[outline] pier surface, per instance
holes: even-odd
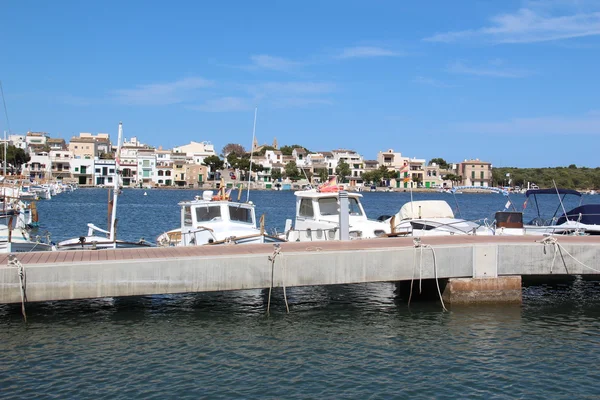
[[[43,301],[91,298],[266,288],[270,286],[282,287],[359,283],[389,281],[404,281],[413,279],[458,278],[490,279],[507,276],[540,275],[580,275],[600,273],[600,236],[557,236],[552,239],[534,236],[447,236],[422,238],[420,247],[416,247],[413,238],[386,238],[365,240],[282,243],[278,253],[272,244],[183,247],[106,250],[78,250],[55,252],[13,253],[26,273],[25,290],[27,301]],[[0,255],[0,303],[21,303],[21,283],[17,268],[9,260],[9,254]]]

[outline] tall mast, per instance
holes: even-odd
[[[248,178],[247,200],[245,201],[247,202],[249,201],[250,187],[252,170],[253,160],[254,143],[255,139],[255,130],[256,126],[257,110],[257,106],[255,109],[253,131],[251,148],[250,155],[250,162]]]
[[[7,146],[6,129],[4,132],[4,147],[3,168],[3,176],[6,177],[7,159],[6,161],[7,155]]]
[[[119,175],[118,171],[120,163],[120,153],[122,137],[122,122],[120,122],[118,131],[117,146],[115,154],[115,165],[113,181],[113,196],[111,218],[110,235],[109,239],[114,242],[116,239],[116,219],[117,203],[119,188]]]

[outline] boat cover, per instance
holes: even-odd
[[[408,202],[403,205],[396,216],[401,220],[409,219],[430,218],[454,218],[454,214],[451,208],[447,202],[442,200],[424,200],[422,201],[418,201]]]
[[[577,221],[584,224],[589,225],[600,225],[600,204],[585,204],[577,207],[567,212],[566,215],[567,216],[563,215],[557,220],[556,225],[560,225],[566,222],[567,218],[571,221]]]
[[[559,195],[566,194],[570,194],[578,196],[579,196],[583,195],[581,193],[575,190],[571,189],[551,188],[553,189],[537,189],[527,190],[525,194],[527,198],[531,195],[546,194],[550,194],[555,195],[558,193]]]

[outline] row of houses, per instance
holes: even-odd
[[[102,133],[97,134],[83,133],[67,142],[63,139],[51,138],[46,132],[30,132],[25,135],[9,135],[7,142],[30,153],[30,161],[22,166],[21,174],[36,180],[61,180],[77,183],[83,186],[99,186],[112,184],[116,166],[115,157],[119,158],[119,170],[124,186],[149,187],[198,187],[220,175],[222,171],[211,171],[203,162],[208,156],[218,156],[210,142],[194,142],[167,150],[152,147],[142,143],[135,137],[125,140],[120,149],[120,154],[116,156],[108,134]],[[385,185],[396,188],[408,188],[423,187],[427,188],[448,187],[457,184],[471,186],[491,186],[492,168],[491,163],[473,159],[450,165],[445,170],[434,163],[427,164],[425,159],[410,158],[390,149],[378,153],[376,159],[365,159],[356,151],[345,149],[326,151],[308,152],[303,148],[294,148],[291,155],[285,155],[277,148],[276,142],[264,152],[255,142],[253,151],[264,155],[254,157],[254,163],[261,165],[262,171],[252,173],[251,180],[266,188],[272,188],[276,181],[285,180],[286,165],[294,161],[302,177],[310,178],[310,183],[319,184],[323,178],[323,170],[328,177],[336,175],[336,169],[342,161],[349,166],[349,173],[343,178],[348,187],[360,187],[366,185],[363,176],[382,167],[393,172],[392,177],[386,180]],[[233,172],[222,176],[229,181],[240,176],[239,172]],[[451,175],[455,180],[443,179]]]

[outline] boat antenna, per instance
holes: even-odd
[[[119,188],[119,177],[118,170],[120,163],[120,154],[122,135],[122,122],[119,122],[118,136],[117,141],[117,148],[115,154],[115,171],[113,181],[113,195],[112,210],[110,232],[110,241],[113,242],[116,240],[116,219],[117,203]]]
[[[7,108],[3,91],[2,81],[0,81],[0,94],[2,95],[3,105],[6,121],[7,126],[9,134],[10,134],[11,131],[10,126],[8,115]]]
[[[557,193],[559,199],[560,205],[563,211],[563,214],[568,221],[568,217],[563,203],[563,198],[561,198],[560,194],[554,179],[553,180],[553,184]]]
[[[255,108],[254,119],[253,130],[252,141],[250,149],[250,163],[248,176],[248,180],[247,197],[246,202],[249,202],[250,186],[252,172],[253,160],[253,150],[255,138],[255,133],[257,114],[257,107]]]

